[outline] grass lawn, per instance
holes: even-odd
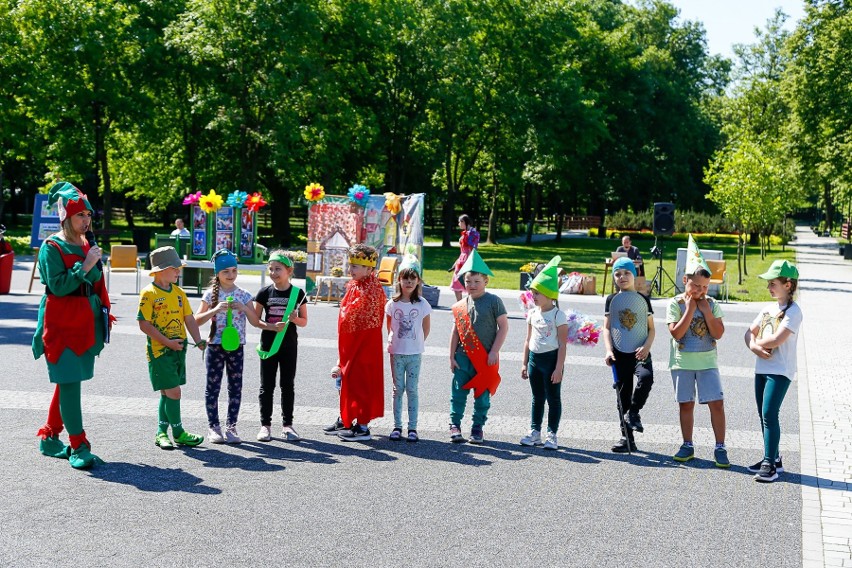
[[[519,289],[519,267],[528,262],[547,262],[556,254],[562,257],[561,267],[570,272],[574,271],[597,277],[597,294],[602,293],[604,260],[621,243],[614,239],[587,238],[564,238],[560,244],[553,241],[540,242],[529,245],[520,244],[480,245],[479,252],[496,276],[490,279],[489,287],[509,289]],[[736,242],[726,237],[715,241],[696,239],[703,248],[723,251],[723,258],[727,260],[730,299],[738,301],[769,301],[765,282],[756,277],[767,269],[773,260],[780,258],[795,261],[795,253],[789,248],[783,253],[778,245],[772,248],[765,260],[761,260],[758,247],[749,247],[747,253],[748,275],[743,275],[742,284],[738,284],[736,261]],[[447,270],[458,257],[459,248],[424,247],[424,280],[431,285],[449,285],[450,275]],[[674,279],[677,248],[686,248],[687,236],[675,235],[664,240],[663,267]],[[658,263],[649,252],[655,240],[637,237],[632,242],[642,251],[647,281],[653,279]]]

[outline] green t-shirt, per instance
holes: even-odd
[[[497,318],[508,313],[501,298],[486,291],[480,298],[473,300],[468,296],[463,301],[467,302],[467,307],[473,329],[486,351],[490,351],[496,338],[497,330]],[[460,341],[457,351],[465,352]]]
[[[669,368],[673,370],[700,370],[717,368],[717,357],[716,342],[710,335],[703,315],[700,310],[696,309],[689,327],[685,334],[679,341],[671,337]],[[682,318],[683,296],[682,294],[671,299],[668,305],[666,319],[666,324],[677,323]],[[708,297],[708,302],[711,307],[713,315],[717,318],[722,318],[723,314],[719,305],[714,299]]]

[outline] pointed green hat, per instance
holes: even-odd
[[[685,275],[693,275],[698,269],[702,268],[709,273],[712,273],[707,263],[703,257],[696,243],[691,234],[689,234],[688,239],[687,254],[685,270]]]
[[[467,272],[475,272],[490,276],[495,276],[479,254],[477,249],[473,249],[462,268],[458,272],[457,277],[460,281]]]
[[[535,277],[530,284],[529,287],[535,290],[545,296],[551,299],[558,299],[559,293],[559,269],[558,265],[561,261],[561,257],[557,255],[552,258],[547,264]]]

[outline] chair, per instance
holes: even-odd
[[[724,298],[723,302],[728,303],[728,282],[726,268],[726,261],[722,260],[706,260],[708,266],[711,270],[710,285],[720,285],[720,295]]]
[[[136,245],[113,245],[106,263],[107,277],[107,287],[109,290],[110,282],[110,276],[112,272],[127,273],[136,272],[136,293],[138,294],[140,290],[141,274],[141,263],[138,257]]]
[[[393,285],[394,278],[398,257],[394,256],[386,256],[381,259],[378,272],[377,277],[381,284],[385,286],[389,286]]]

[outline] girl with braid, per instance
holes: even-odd
[[[252,294],[235,284],[238,273],[236,255],[222,248],[213,255],[214,273],[209,289],[205,291],[195,317],[199,326],[212,319],[205,358],[207,373],[205,395],[209,429],[208,440],[212,443],[229,443],[236,444],[241,442],[237,429],[238,418],[241,402],[244,355],[244,347],[246,340],[246,320],[256,327],[266,330],[276,330],[276,326],[261,322],[251,306]],[[224,370],[227,370],[228,408],[225,431],[221,430],[218,408],[218,403]],[[228,323],[227,313],[230,308],[232,315],[232,323],[239,335],[239,347],[230,351],[223,346],[222,335]]]
[[[764,308],[753,321],[744,338],[746,344],[757,357],[755,368],[755,397],[763,431],[764,453],[763,459],[747,469],[755,474],[757,482],[773,482],[783,470],[779,451],[780,433],[779,412],[784,398],[797,369],[797,337],[803,318],[801,309],[793,300],[799,276],[797,267],[786,260],[776,260],[760,278],[768,281],[767,287],[770,295],[775,301]]]

